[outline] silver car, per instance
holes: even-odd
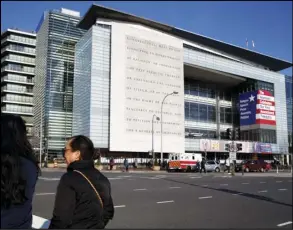
[[[208,160],[207,162],[206,160],[205,167],[207,172],[220,172],[220,164],[213,160]]]

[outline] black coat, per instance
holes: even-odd
[[[38,175],[37,167],[30,161],[24,158],[21,158],[21,174],[26,182],[25,194],[27,199],[24,204],[18,205],[13,205],[7,210],[1,208],[1,229],[5,228],[8,229],[12,228],[15,229],[17,228],[22,229],[26,229],[31,228],[32,224],[32,202],[36,184]]]
[[[93,161],[77,161],[72,163],[68,166],[67,171],[62,177],[58,186],[53,214],[49,228],[93,228],[100,229],[105,227],[109,220],[113,218],[114,214],[114,208],[111,193],[111,188],[109,180],[99,171],[95,169]],[[82,175],[72,170],[79,170],[88,178],[98,191],[102,199],[104,209],[101,205],[96,193],[86,179]]]

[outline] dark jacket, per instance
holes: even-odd
[[[101,173],[96,169],[95,169],[93,161],[77,161],[72,163],[68,166],[67,171],[62,177],[58,186],[53,214],[49,228],[82,228],[80,229],[93,228],[100,229],[105,227],[109,220],[113,218],[114,214],[114,208],[111,193],[111,188],[109,180]],[[88,178],[95,187],[100,195],[103,202],[103,209],[102,207],[96,193],[86,179],[82,175],[72,170],[79,170]]]
[[[6,228],[6,229],[10,228],[17,229],[15,228],[23,229],[27,229],[31,228],[32,224],[32,201],[35,189],[35,187],[38,175],[37,167],[30,161],[24,158],[21,158],[21,174],[26,182],[26,187],[25,192],[27,200],[24,204],[20,205],[13,205],[7,210],[1,208],[1,229]]]

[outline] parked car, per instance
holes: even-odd
[[[260,171],[260,172],[269,171],[271,169],[271,165],[268,163],[261,160],[252,160],[244,162],[244,170],[245,172]]]

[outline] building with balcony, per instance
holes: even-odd
[[[154,114],[161,119],[154,121],[154,150],[158,153],[163,152],[165,157],[170,153],[197,152],[206,153],[209,159],[222,159],[227,158],[228,153],[225,147],[230,141],[227,135],[227,128],[240,129],[240,134],[235,143],[243,145],[237,154],[237,159],[249,159],[254,158],[273,159],[274,154],[278,157],[286,153],[288,146],[287,102],[286,104],[285,76],[278,71],[292,67],[292,63],[194,33],[115,10],[96,5],[92,5],[76,27],[87,31],[77,43],[75,49],[75,59],[73,93],[73,135],[82,134],[90,137],[100,152],[106,156],[147,156],[152,147],[152,119]]]
[[[63,9],[60,10],[52,10],[45,12],[37,27],[36,62],[36,68],[35,87],[34,86],[35,105],[34,111],[35,115],[34,124],[39,130],[42,123],[42,133],[43,147],[48,150],[49,154],[57,154],[61,152],[68,137],[72,136],[72,107],[73,81],[75,46],[76,42],[83,36],[83,30],[75,27],[80,20],[80,16],[79,12]]]
[[[35,70],[35,62],[36,34],[17,30],[15,29],[8,29],[1,34],[1,112],[21,115],[21,116],[26,122],[29,136],[32,136],[33,128],[33,93]]]

